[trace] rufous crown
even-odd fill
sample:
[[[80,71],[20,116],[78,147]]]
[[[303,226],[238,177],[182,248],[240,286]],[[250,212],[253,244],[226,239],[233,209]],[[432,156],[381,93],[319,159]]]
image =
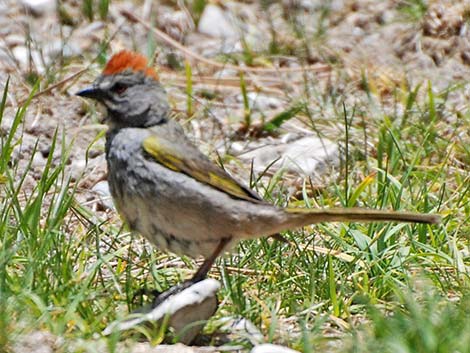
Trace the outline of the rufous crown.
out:
[[[104,75],[112,75],[126,70],[141,71],[147,76],[154,78],[156,80],[158,80],[158,76],[156,72],[152,67],[148,67],[148,62],[146,58],[142,55],[138,53],[126,50],[122,50],[111,57],[111,58],[106,65],[102,73]]]

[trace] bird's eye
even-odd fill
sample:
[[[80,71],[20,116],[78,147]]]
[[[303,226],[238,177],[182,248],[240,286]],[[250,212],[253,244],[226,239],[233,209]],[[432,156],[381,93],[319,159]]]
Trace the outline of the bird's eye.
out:
[[[128,86],[124,84],[120,83],[117,83],[112,86],[111,91],[120,95],[121,94],[125,92],[127,90]]]

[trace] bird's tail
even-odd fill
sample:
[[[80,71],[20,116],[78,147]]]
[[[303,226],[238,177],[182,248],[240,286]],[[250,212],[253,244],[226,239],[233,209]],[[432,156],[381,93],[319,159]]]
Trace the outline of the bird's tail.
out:
[[[300,225],[298,226],[326,222],[348,222],[352,221],[363,222],[394,222],[404,222],[419,223],[436,224],[441,221],[441,216],[434,214],[428,214],[408,212],[376,210],[359,208],[343,208],[321,209],[310,209],[286,208],[284,210],[288,219]]]
[[[326,222],[403,222],[416,223],[435,224],[440,223],[441,217],[436,214],[426,214],[409,212],[393,211],[375,210],[359,208],[343,208],[321,209],[310,209],[286,208],[282,210],[283,215],[277,218],[277,222],[275,221],[271,223],[273,232],[270,234],[274,234],[286,230],[298,228],[309,225]]]
[[[441,216],[436,214],[430,214],[396,211],[376,210],[360,208],[341,208],[319,209],[287,208],[278,208],[268,205],[265,207],[258,207],[255,212],[257,216],[253,218],[247,218],[247,222],[241,224],[240,231],[236,237],[248,239],[263,236],[275,235],[283,231],[294,229],[309,225],[326,222],[402,222],[413,223],[436,224],[441,222]]]

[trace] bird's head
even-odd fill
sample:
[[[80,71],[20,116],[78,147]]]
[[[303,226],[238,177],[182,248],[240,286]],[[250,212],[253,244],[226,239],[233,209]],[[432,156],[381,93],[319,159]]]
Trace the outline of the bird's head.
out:
[[[154,69],[147,66],[147,61],[145,57],[137,53],[125,50],[119,52],[113,56],[106,65],[101,75],[95,80],[91,86],[78,92],[78,96],[94,99],[103,104],[108,112],[107,122],[112,126],[127,127],[148,127],[159,123],[167,117],[169,110],[165,91],[158,81],[158,76]]]

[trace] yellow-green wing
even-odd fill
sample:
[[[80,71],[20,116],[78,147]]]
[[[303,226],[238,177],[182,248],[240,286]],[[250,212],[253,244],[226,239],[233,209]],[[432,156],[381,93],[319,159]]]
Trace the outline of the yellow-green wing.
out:
[[[255,192],[240,184],[221,168],[217,166],[213,163],[194,146],[176,146],[164,138],[153,135],[144,140],[143,145],[144,150],[158,163],[172,170],[181,172],[201,182],[212,186],[236,198],[252,201],[263,201]]]

